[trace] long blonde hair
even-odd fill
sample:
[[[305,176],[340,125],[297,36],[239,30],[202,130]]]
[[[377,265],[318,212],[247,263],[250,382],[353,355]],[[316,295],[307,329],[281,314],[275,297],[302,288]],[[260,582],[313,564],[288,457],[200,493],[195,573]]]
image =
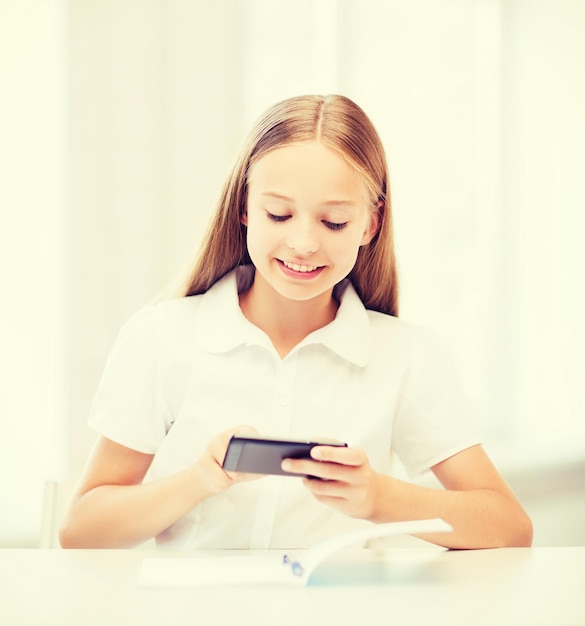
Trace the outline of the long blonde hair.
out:
[[[249,136],[223,187],[196,262],[180,289],[179,296],[189,296],[204,293],[222,277],[240,265],[251,264],[246,241],[246,227],[240,222],[246,208],[248,175],[252,165],[269,151],[294,143],[318,140],[348,161],[363,178],[369,192],[373,211],[378,210],[380,226],[371,242],[360,247],[355,265],[350,273],[349,278],[366,308],[398,316],[398,286],[394,247],[388,171],[385,153],[379,137],[373,125],[361,108],[348,98],[340,95],[318,96],[309,95],[290,98],[274,105],[259,119]]]

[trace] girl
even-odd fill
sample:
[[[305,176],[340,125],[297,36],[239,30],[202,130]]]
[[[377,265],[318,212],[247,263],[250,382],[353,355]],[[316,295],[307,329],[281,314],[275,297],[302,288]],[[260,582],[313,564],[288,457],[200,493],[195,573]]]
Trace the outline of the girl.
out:
[[[386,159],[379,137],[367,116],[354,102],[341,96],[291,98],[272,107],[257,123],[225,184],[201,252],[180,296],[146,307],[125,325],[112,351],[90,414],[90,424],[100,434],[60,530],[63,547],[116,547],[136,545],[154,536],[161,545],[185,548],[304,548],[331,534],[369,523],[441,517],[454,527],[454,532],[424,537],[443,546],[461,548],[531,545],[532,523],[483,450],[472,425],[464,393],[432,337],[398,319],[398,294]],[[223,471],[222,463],[231,434],[242,432],[292,438],[321,436],[349,442],[348,448],[314,447],[311,460],[284,460],[284,470],[323,479],[246,475]],[[445,488],[432,489],[400,480],[391,475],[391,457],[394,452],[413,477],[430,468]]]

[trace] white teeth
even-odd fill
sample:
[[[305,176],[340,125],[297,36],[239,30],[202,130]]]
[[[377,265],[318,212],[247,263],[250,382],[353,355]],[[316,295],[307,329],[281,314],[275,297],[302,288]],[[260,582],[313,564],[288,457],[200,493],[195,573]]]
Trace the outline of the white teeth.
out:
[[[317,267],[319,266],[300,265],[283,261],[284,265],[290,269],[291,269],[298,272],[309,272],[314,271],[319,268]]]

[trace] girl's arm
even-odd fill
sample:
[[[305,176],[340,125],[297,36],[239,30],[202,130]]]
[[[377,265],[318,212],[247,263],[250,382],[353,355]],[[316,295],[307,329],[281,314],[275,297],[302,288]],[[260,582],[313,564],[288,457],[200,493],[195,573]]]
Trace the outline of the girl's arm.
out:
[[[143,479],[153,459],[153,455],[142,453],[128,448],[104,437],[99,438],[73,496],[59,532],[60,544],[65,548],[114,548],[135,546],[161,533],[200,502],[210,496],[226,489],[233,483],[250,478],[244,475],[224,472],[221,466],[230,436],[236,432],[249,432],[253,429],[239,427],[222,433],[212,440],[199,460],[187,469],[156,481],[142,484]]]
[[[304,483],[317,500],[334,507],[351,516],[377,522],[423,519],[440,517],[453,526],[454,532],[423,536],[425,539],[449,548],[482,548],[512,546],[530,546],[532,541],[532,526],[531,521],[510,489],[494,467],[480,445],[468,448],[431,468],[446,489],[434,489],[408,483],[373,471],[363,450],[356,448],[319,447],[313,449],[312,457],[323,462],[292,460],[285,461],[287,470],[317,476],[326,480],[304,479]]]

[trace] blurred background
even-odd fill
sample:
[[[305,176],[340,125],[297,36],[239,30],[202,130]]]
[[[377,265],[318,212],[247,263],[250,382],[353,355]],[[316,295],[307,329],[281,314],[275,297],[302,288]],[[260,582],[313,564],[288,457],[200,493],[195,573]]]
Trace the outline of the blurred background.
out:
[[[364,108],[378,128],[388,153],[402,291],[401,317],[436,329],[450,346],[478,412],[487,449],[534,519],[536,545],[585,545],[585,252],[581,242],[585,226],[585,2],[577,0],[0,0],[0,257],[2,301],[0,315],[0,546],[38,546],[46,482],[69,485],[79,474],[95,437],[84,425],[108,353],[122,322],[153,298],[192,259],[226,173],[253,121],[274,101],[304,93],[344,93]]]

